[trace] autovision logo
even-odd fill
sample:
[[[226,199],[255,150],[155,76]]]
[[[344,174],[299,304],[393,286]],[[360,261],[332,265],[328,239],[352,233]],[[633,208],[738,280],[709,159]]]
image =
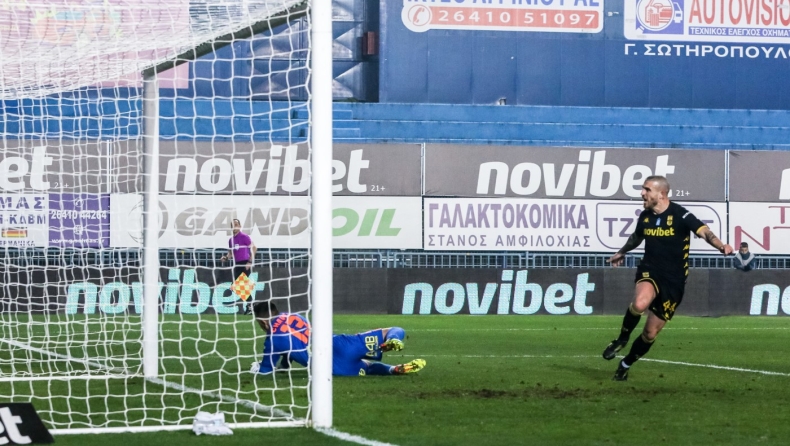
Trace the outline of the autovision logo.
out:
[[[637,7],[637,31],[644,33],[673,34],[683,34],[684,4],[684,0],[639,0]]]

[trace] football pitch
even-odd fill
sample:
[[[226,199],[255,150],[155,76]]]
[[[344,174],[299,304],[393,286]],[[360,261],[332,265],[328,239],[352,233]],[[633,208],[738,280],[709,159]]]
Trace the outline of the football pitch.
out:
[[[790,434],[790,401],[789,320],[775,317],[675,318],[660,335],[649,355],[634,366],[627,382],[610,381],[618,362],[602,360],[601,351],[618,332],[621,317],[585,316],[335,316],[335,332],[351,333],[386,326],[402,326],[407,332],[406,349],[384,357],[391,365],[417,358],[427,359],[427,367],[420,373],[406,376],[334,378],[334,425],[337,430],[380,442],[401,445],[573,444],[616,445],[655,444],[703,445],[787,444]],[[231,437],[197,437],[190,431],[163,432],[139,434],[57,435],[56,443],[66,445],[144,444],[148,446],[298,444],[350,444],[305,428],[279,428],[275,429],[237,429]],[[235,349],[253,346],[251,339],[233,341],[233,333],[215,334]],[[243,389],[252,375],[234,378],[225,372],[223,388],[235,379]],[[295,416],[302,416],[300,390],[291,398]],[[178,345],[183,349],[201,343],[191,335]],[[238,369],[251,361],[235,361],[227,355],[223,360]],[[294,371],[293,385],[304,386],[307,380]],[[117,413],[135,412],[118,402]]]

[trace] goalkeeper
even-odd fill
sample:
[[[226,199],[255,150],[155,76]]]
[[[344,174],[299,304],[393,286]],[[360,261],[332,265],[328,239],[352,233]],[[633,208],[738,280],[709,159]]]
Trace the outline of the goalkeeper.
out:
[[[390,365],[380,362],[384,352],[403,350],[405,331],[399,327],[390,327],[352,335],[342,334],[333,336],[333,375],[340,376],[391,375],[401,375],[418,372],[426,365],[426,361],[419,359],[401,365]],[[260,326],[268,335],[264,343],[263,360],[259,363],[253,363],[251,373],[268,374],[274,371],[282,358],[281,368],[288,368],[291,360],[307,367],[309,359],[308,346],[311,333],[309,323],[299,314],[279,313],[272,302],[260,302],[254,305],[254,314]]]

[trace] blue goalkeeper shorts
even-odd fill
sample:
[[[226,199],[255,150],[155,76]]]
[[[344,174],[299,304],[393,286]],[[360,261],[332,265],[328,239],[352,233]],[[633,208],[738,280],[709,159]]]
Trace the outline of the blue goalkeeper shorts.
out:
[[[384,341],[382,330],[378,329],[363,333],[351,335],[342,334],[333,336],[333,375],[340,376],[354,376],[367,374],[367,365],[363,360],[365,359],[375,361],[381,360],[382,354],[379,347]]]

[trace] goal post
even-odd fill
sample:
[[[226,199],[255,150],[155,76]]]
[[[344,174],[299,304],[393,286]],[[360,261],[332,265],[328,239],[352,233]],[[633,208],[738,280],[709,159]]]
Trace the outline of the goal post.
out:
[[[332,428],[332,355],[333,281],[332,224],[315,224],[316,222],[332,222],[332,142],[333,138],[332,123],[332,0],[314,0],[313,7],[312,42],[313,84],[312,95],[312,144],[313,174],[312,193],[313,201],[312,262],[313,330],[312,386],[313,406],[312,420],[315,428]]]
[[[197,411],[223,412],[230,427],[332,426],[332,0],[70,0],[66,1],[0,3],[0,172],[0,327],[0,402],[32,402],[49,429],[56,434],[148,431],[189,429]],[[304,315],[312,324],[310,367],[286,364],[268,376],[251,373],[250,364],[261,360],[265,336],[247,306],[260,301],[275,303],[280,311]],[[244,259],[221,261],[222,255],[242,252],[232,228],[236,219],[258,249],[242,282],[235,279]]]
[[[144,185],[143,232],[144,236],[143,251],[143,303],[142,326],[143,358],[143,374],[146,379],[158,378],[159,368],[159,305],[160,295],[158,286],[159,280],[159,229],[158,225],[159,193],[159,102],[159,86],[156,73],[145,73],[143,79],[143,97],[142,101],[143,121],[143,143],[145,167]]]

